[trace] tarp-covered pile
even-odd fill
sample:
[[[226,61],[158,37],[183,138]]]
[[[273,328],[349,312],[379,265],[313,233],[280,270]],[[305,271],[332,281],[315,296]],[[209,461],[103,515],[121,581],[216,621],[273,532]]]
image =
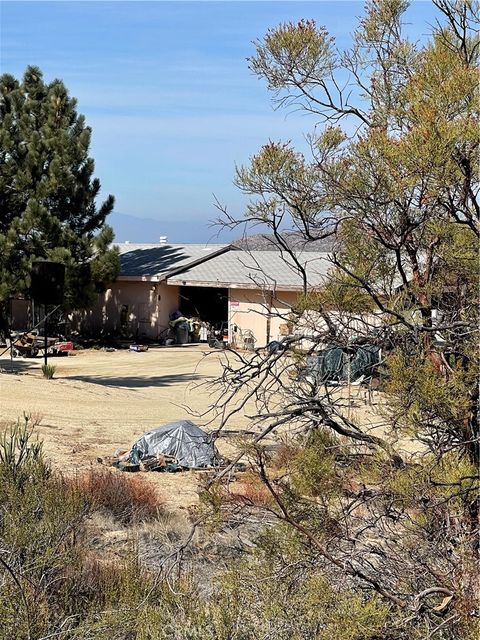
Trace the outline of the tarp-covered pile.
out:
[[[347,350],[340,347],[332,347],[321,351],[317,354],[308,357],[306,363],[307,371],[309,375],[313,375],[317,383],[332,381],[344,382],[349,380],[353,382],[363,376],[367,378],[371,376],[379,362],[380,356],[380,347],[373,345],[356,345],[351,347]]]
[[[197,468],[218,466],[219,456],[213,442],[212,437],[195,424],[189,420],[180,420],[163,425],[144,434],[134,443],[128,457],[130,462],[136,464],[148,458],[162,455],[172,457],[180,467],[189,468]]]

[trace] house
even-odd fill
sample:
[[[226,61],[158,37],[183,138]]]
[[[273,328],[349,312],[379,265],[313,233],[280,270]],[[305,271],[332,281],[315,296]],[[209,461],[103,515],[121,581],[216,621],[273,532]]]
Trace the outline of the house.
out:
[[[229,340],[234,341],[247,331],[252,333],[257,347],[279,338],[282,332],[281,325],[287,323],[289,310],[303,291],[303,280],[291,257],[278,251],[266,250],[246,251],[231,245],[163,244],[120,244],[120,276],[99,298],[97,303],[92,309],[77,315],[77,327],[83,332],[94,334],[100,332],[117,333],[156,340],[167,334],[170,312],[180,309],[185,316],[198,317],[209,323],[228,327]],[[309,285],[315,287],[321,283],[331,265],[327,253],[319,251],[301,251],[296,257],[308,273]]]

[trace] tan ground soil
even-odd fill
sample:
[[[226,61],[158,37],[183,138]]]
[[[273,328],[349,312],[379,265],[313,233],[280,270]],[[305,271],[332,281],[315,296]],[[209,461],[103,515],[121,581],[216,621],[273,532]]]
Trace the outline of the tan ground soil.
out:
[[[206,418],[194,417],[188,413],[187,407],[198,413],[206,411],[214,399],[204,384],[219,375],[221,352],[215,352],[202,345],[188,345],[184,347],[152,348],[143,353],[133,353],[123,350],[112,352],[89,350],[79,351],[70,356],[50,359],[57,369],[53,380],[43,379],[41,369],[42,359],[15,358],[12,362],[6,355],[0,359],[0,421],[7,422],[22,419],[23,414],[30,415],[48,456],[55,466],[69,473],[86,469],[97,464],[97,457],[112,456],[117,449],[127,450],[143,432],[172,420],[188,418],[205,427]],[[198,502],[197,487],[205,475],[194,471],[174,474],[160,473],[145,474],[158,488],[169,507],[187,507]],[[373,423],[378,420],[360,398],[355,401],[357,418]],[[216,444],[223,455],[232,456],[234,452],[234,441],[222,437]],[[229,429],[252,428],[246,416],[237,416]]]
[[[188,414],[187,405],[197,412],[206,411],[213,398],[199,385],[220,374],[220,354],[199,345],[190,345],[185,347],[152,348],[142,354],[120,350],[110,352],[90,350],[80,351],[68,357],[52,358],[48,361],[57,367],[54,380],[43,379],[41,371],[42,359],[15,358],[12,362],[4,356],[0,361],[0,418],[3,422],[15,421],[26,414],[40,424],[35,428],[43,441],[46,453],[54,465],[68,472],[85,469],[96,462],[97,457],[110,456],[118,449],[128,449],[138,436],[152,428],[176,419],[189,418],[202,425],[202,421]],[[201,475],[194,472],[173,474],[148,474],[148,478],[158,485],[161,492],[172,505],[185,506],[197,502],[197,481]],[[231,453],[231,445],[223,439],[217,444],[224,455]]]

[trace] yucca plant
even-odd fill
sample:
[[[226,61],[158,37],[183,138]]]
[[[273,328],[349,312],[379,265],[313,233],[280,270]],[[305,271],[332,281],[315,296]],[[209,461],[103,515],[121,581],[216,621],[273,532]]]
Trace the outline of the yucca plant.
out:
[[[42,368],[43,377],[47,379],[52,379],[56,370],[56,365],[44,364],[43,363]]]

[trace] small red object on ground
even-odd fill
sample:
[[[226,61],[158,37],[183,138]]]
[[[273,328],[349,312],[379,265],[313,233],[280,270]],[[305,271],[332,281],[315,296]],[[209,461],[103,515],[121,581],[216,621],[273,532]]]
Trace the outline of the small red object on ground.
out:
[[[55,352],[64,352],[73,351],[74,347],[73,342],[69,341],[65,341],[67,342],[56,342],[52,348]]]

